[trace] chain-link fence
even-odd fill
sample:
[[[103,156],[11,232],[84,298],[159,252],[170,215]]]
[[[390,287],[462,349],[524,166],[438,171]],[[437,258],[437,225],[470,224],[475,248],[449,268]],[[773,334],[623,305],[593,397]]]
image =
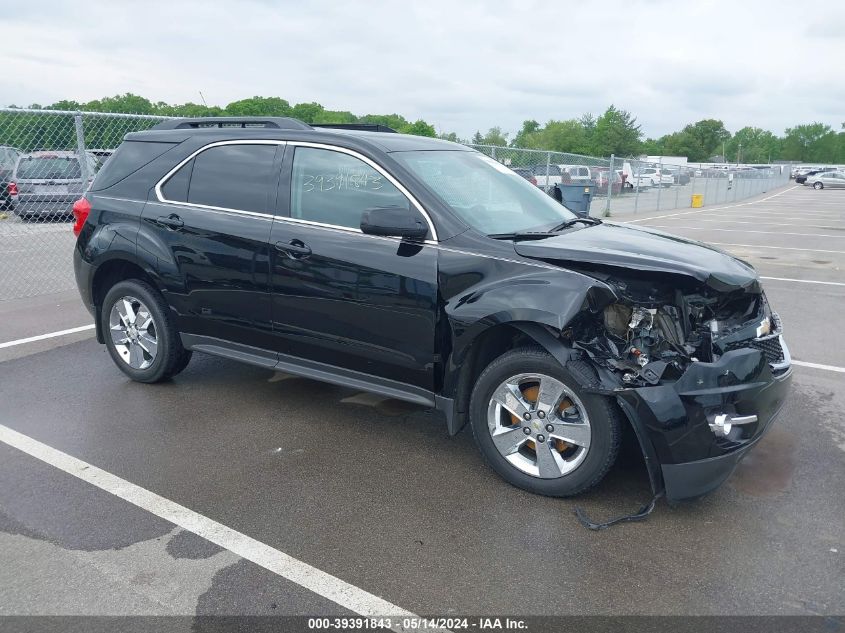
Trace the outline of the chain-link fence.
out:
[[[790,165],[760,165],[752,166],[679,163],[664,162],[662,158],[651,160],[618,157],[600,158],[568,153],[481,145],[469,145],[512,169],[539,187],[555,195],[554,188],[566,190],[573,196],[570,208],[583,204],[583,212],[596,216],[624,216],[632,214],[708,205],[730,203],[761,194],[789,183]]]
[[[164,119],[155,117],[115,114],[67,112],[19,109],[0,109],[0,300],[39,295],[73,288],[72,252],[75,238],[68,225],[72,218],[72,205],[81,196],[100,168],[128,132],[147,129]]]
[[[148,129],[165,118],[152,116],[1,108],[0,113],[0,301],[73,289],[72,251],[75,240],[68,224],[72,219],[72,207],[126,133]],[[547,151],[473,145],[474,148],[496,159],[539,187],[565,201],[570,208],[579,206],[592,215],[621,215],[689,207],[699,195],[703,204],[724,204],[752,196],[789,182],[789,166],[753,168],[677,165],[615,157],[601,158]]]

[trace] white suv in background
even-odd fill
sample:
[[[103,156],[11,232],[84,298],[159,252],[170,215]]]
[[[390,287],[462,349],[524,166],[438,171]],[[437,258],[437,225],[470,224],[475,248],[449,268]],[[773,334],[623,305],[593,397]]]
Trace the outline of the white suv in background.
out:
[[[667,171],[663,171],[659,168],[655,167],[646,167],[640,170],[639,175],[642,179],[650,180],[652,186],[663,186],[670,187],[674,182],[674,177]]]

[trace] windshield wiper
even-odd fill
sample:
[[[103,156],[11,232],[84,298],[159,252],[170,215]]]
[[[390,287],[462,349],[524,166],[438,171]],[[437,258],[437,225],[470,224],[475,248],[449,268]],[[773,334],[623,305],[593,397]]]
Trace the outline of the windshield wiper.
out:
[[[488,234],[488,237],[500,240],[507,240],[524,239],[528,240],[533,239],[544,239],[552,236],[552,234],[548,232],[515,232],[511,233]]]
[[[602,224],[601,220],[597,218],[587,217],[580,217],[574,219],[568,220],[546,231],[520,231],[509,233],[489,234],[488,237],[495,239],[507,240],[522,239],[529,240],[534,239],[534,240],[547,238],[568,228],[570,228],[576,224],[582,222],[590,226]]]
[[[553,233],[561,231],[572,226],[577,223],[582,222],[592,226],[602,224],[601,219],[590,217],[579,217],[574,219],[565,221],[549,230],[548,233]]]

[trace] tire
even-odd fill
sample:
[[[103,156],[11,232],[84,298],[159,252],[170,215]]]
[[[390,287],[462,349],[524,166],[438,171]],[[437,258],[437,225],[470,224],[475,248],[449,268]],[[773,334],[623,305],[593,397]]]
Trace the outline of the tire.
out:
[[[180,337],[168,308],[159,292],[144,280],[132,279],[118,282],[106,294],[100,313],[101,324],[108,351],[118,368],[134,381],[145,383],[153,383],[167,380],[184,369],[190,360],[191,352],[183,348]]]
[[[592,367],[585,362],[569,363],[565,369],[550,355],[542,349],[531,347],[514,349],[494,360],[481,374],[473,390],[470,405],[470,422],[476,444],[490,467],[510,484],[536,494],[558,497],[572,496],[585,492],[599,483],[615,462],[621,441],[622,417],[615,403],[606,397],[584,392],[580,382],[593,383],[598,381]],[[539,406],[538,391],[531,392],[536,377],[548,394],[554,394],[561,385],[563,392],[549,407],[547,402]],[[510,402],[507,409],[500,405],[502,393],[521,393],[522,409]],[[532,416],[530,422],[513,414],[513,409]],[[517,392],[509,391],[505,384],[519,384]],[[544,407],[549,412],[540,420]],[[524,434],[527,427],[531,435]],[[533,404],[529,398],[535,395]]]
[[[823,183],[819,182],[815,182],[813,185],[813,187],[814,189],[819,190],[823,189],[824,187]]]

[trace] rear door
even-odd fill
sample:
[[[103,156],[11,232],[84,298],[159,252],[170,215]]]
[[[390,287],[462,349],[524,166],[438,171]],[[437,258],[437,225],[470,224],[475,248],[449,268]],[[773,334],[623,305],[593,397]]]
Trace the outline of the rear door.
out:
[[[269,239],[273,216],[267,211],[273,206],[284,144],[273,141],[227,141],[209,145],[184,161],[162,179],[155,191],[156,200],[147,202],[137,248],[155,251],[168,301],[178,315],[180,332],[208,338],[207,345],[217,339],[257,348],[268,348],[271,344],[271,331],[269,289]]]

